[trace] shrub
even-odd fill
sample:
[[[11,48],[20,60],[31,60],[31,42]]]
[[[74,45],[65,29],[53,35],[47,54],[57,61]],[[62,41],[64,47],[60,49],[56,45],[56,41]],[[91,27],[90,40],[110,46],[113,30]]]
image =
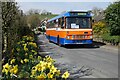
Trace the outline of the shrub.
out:
[[[107,30],[105,25],[106,25],[104,22],[100,21],[93,24],[93,33],[99,37],[101,35],[109,31]]]
[[[102,35],[103,40],[107,42],[112,44],[113,45],[118,45],[118,44],[120,41],[120,36],[111,36],[110,33],[106,33]]]

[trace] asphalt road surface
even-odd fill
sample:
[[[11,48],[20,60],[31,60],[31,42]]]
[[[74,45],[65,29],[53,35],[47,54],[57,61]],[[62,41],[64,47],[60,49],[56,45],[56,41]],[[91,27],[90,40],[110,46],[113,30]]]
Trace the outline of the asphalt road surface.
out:
[[[39,46],[44,49],[43,50],[43,51],[50,52],[52,52],[51,55],[61,67],[64,66],[66,66],[66,70],[67,68],[69,72],[70,71],[71,75],[73,73],[74,77],[75,75],[79,75],[79,76],[79,77],[88,78],[118,78],[118,51],[114,49],[110,48],[112,49],[107,49],[100,46],[106,46],[104,45],[97,45],[96,43],[94,47],[90,47],[85,45],[80,46],[74,45],[69,45],[65,47],[63,46],[64,47],[59,47],[59,46],[53,43],[48,42],[48,41],[45,37],[44,35],[39,35],[38,38],[40,42],[41,40],[42,44]],[[83,68],[83,69],[85,69],[80,72],[83,73],[86,71],[88,75],[81,76],[80,75],[83,75],[79,73],[79,70]],[[74,74],[76,70],[77,74]]]

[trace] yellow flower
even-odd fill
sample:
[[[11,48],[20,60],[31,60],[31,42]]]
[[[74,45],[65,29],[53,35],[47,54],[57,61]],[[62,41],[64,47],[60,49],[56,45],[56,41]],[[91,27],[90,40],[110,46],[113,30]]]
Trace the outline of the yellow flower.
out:
[[[11,67],[11,64],[10,66],[7,62],[4,66],[3,64],[3,68],[8,69],[12,68]]]
[[[26,57],[28,54],[29,53],[25,53]]]
[[[36,43],[31,44],[36,48],[37,48],[37,47]]]
[[[17,42],[17,44],[20,44],[20,42]]]
[[[54,60],[49,56],[45,56],[44,60],[47,62],[52,62],[53,64]]]
[[[49,73],[47,74],[48,78],[53,78],[53,74],[51,73]]]
[[[56,68],[52,65],[51,69],[50,67],[50,72],[54,74],[57,70],[57,68]]]
[[[8,71],[9,72],[11,68],[11,64],[10,66],[7,62],[4,66],[3,64],[3,67],[2,72],[3,72],[7,75],[8,75]]]
[[[38,77],[37,75],[37,79],[41,80],[45,80],[46,76],[45,73],[41,73]]]
[[[15,61],[15,59],[12,59],[10,62],[10,64],[13,64]]]
[[[10,71],[10,73],[15,74],[18,72],[18,65],[17,65],[13,66],[13,67]]]
[[[36,70],[32,70],[31,72],[33,77],[36,73]]]
[[[21,43],[25,43],[25,41],[21,41]]]
[[[27,51],[28,51],[27,44],[24,44],[24,50]]]
[[[37,59],[40,60],[41,60],[41,56],[38,56]]]
[[[46,64],[46,68],[50,68],[52,64],[51,62],[50,62]]]
[[[61,74],[59,69],[58,71],[57,69],[56,74],[58,76]]]
[[[33,59],[33,55],[29,55],[29,58],[32,59]]]
[[[25,63],[29,62],[29,60],[28,59],[24,59]]]
[[[27,40],[33,41],[33,37],[29,36],[28,35]]]
[[[34,53],[35,56],[37,53],[35,50],[32,50],[30,51]]]
[[[27,36],[23,36],[23,38],[27,38]]]
[[[62,76],[62,78],[66,78],[65,79],[69,77],[70,73],[69,74],[67,70]]]
[[[14,51],[14,47],[12,50],[12,54]]]
[[[21,61],[22,65],[24,63],[22,59]]]
[[[16,48],[16,49],[19,53],[20,49],[20,48]]]
[[[7,69],[3,69],[5,70],[5,73],[7,76],[9,71]]]
[[[37,48],[37,47],[36,43],[30,42],[29,41],[29,45],[31,45],[36,48]]]

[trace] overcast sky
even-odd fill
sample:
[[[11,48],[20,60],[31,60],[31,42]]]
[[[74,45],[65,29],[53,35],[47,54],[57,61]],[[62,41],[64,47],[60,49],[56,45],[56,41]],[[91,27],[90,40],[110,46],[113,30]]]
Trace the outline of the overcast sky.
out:
[[[59,14],[64,11],[75,10],[85,10],[85,11],[93,9],[95,7],[99,8],[106,9],[106,7],[110,4],[112,3],[110,2],[18,2],[19,7],[20,5],[20,10],[21,8],[24,12],[25,13],[26,12],[30,9],[35,9],[46,10],[51,12],[55,14]]]

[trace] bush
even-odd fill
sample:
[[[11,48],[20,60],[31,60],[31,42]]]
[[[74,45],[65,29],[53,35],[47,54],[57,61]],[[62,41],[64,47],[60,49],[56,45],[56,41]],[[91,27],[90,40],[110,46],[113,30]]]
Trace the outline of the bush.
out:
[[[29,35],[33,36],[34,34],[30,28],[25,26],[26,27],[22,26],[24,27],[20,27],[18,31],[17,31],[20,37],[22,38],[22,36]]]
[[[120,42],[120,36],[111,36],[110,33],[107,33],[102,35],[103,41],[105,41],[112,44],[113,45],[118,45]]]
[[[98,36],[99,36],[109,31],[107,30],[105,25],[106,25],[104,22],[100,21],[93,24],[93,33]]]

